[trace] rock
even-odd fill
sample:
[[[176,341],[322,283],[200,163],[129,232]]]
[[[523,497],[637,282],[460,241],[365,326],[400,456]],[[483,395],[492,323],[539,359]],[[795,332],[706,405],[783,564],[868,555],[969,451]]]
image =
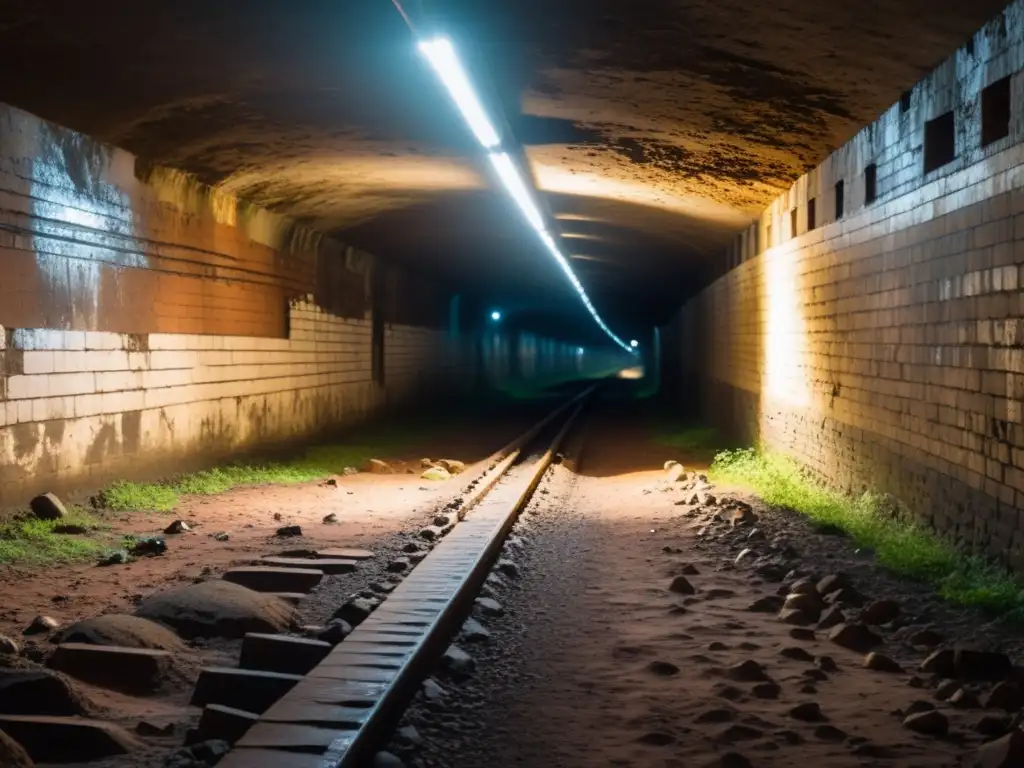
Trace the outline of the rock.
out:
[[[283,632],[296,625],[296,611],[291,605],[272,595],[256,592],[240,585],[221,580],[211,580],[152,595],[141,602],[136,612],[137,616],[165,624],[186,638],[203,637],[219,637],[242,638],[246,632],[268,633]]]
[[[914,700],[902,713],[902,717],[905,717],[922,712],[930,711],[935,709],[935,707],[932,703],[925,700]]]
[[[700,573],[699,569],[694,565],[690,563],[682,565],[678,572],[684,575],[699,575]]]
[[[757,523],[758,519],[757,515],[748,507],[733,510],[729,519],[730,525],[734,528],[752,526]],[[713,504],[714,496],[710,494],[706,494],[705,503]],[[710,499],[713,501],[706,501]]]
[[[665,468],[665,480],[669,483],[678,483],[686,480],[687,476],[684,466],[680,464],[676,463]]]
[[[73,643],[161,650],[177,653],[184,653],[187,649],[179,637],[165,626],[141,617],[124,614],[107,614],[74,623],[58,633],[57,643]]]
[[[21,745],[2,731],[0,731],[0,766],[7,768],[32,768],[35,764]]]
[[[974,730],[983,736],[992,737],[998,737],[1007,733],[1011,726],[1012,722],[1012,718],[1008,715],[983,715],[975,725]],[[1024,765],[1024,761],[1018,764]]]
[[[420,478],[429,481],[446,481],[452,477],[451,473],[443,467],[437,466],[425,470],[421,473]]]
[[[438,536],[438,531],[434,528],[428,527],[421,530],[418,535],[423,539],[427,541],[434,541]]]
[[[931,710],[910,715],[903,720],[903,726],[908,729],[925,735],[938,736],[943,736],[948,732],[949,724],[947,717],[937,710]]]
[[[780,655],[786,658],[798,661],[811,662],[816,658],[802,647],[783,647],[779,652]]]
[[[34,761],[49,763],[84,763],[108,757],[127,754],[141,746],[140,742],[119,726],[94,720],[67,717],[2,715],[0,719],[0,729],[21,745]]]
[[[131,554],[137,557],[147,557],[153,555],[163,555],[167,550],[167,543],[162,536],[148,536],[136,540],[131,547]]]
[[[427,469],[435,466],[435,462],[429,458],[420,458],[420,469]]]
[[[378,603],[372,599],[356,597],[349,600],[340,607],[334,614],[333,618],[340,619],[355,627],[364,621],[372,612],[376,607]]]
[[[958,681],[950,679],[947,679],[940,681],[935,690],[935,697],[942,701],[948,700],[960,688],[960,684]]]
[[[213,538],[217,541],[221,542],[225,542],[229,540],[229,534],[226,532],[219,532],[214,534]]]
[[[956,676],[955,659],[955,652],[951,649],[943,649],[932,653],[920,664],[920,671],[938,675],[942,677],[951,678]]]
[[[891,599],[883,599],[872,602],[861,611],[860,616],[860,620],[869,625],[878,625],[885,624],[893,620],[899,616],[901,611],[899,603]]]
[[[0,655],[16,655],[20,652],[20,648],[17,642],[13,639],[5,635],[0,635]]]
[[[23,632],[24,635],[31,635],[48,633],[60,627],[60,623],[55,619],[49,616],[44,615],[40,615],[35,617],[29,625]]]
[[[418,543],[414,541],[410,541],[402,546],[402,551],[406,553],[416,553],[422,551],[422,546]]]
[[[67,516],[67,511],[61,500],[54,493],[45,493],[30,500],[30,507],[36,518],[43,520],[54,520],[63,518]]]
[[[818,629],[830,629],[840,624],[845,623],[847,619],[842,609],[837,605],[832,605],[821,614],[817,624]]]
[[[789,635],[792,639],[802,641],[813,641],[817,638],[815,632],[811,629],[799,627],[795,627],[789,630]]]
[[[895,661],[889,657],[877,652],[870,652],[866,656],[862,665],[866,668],[875,671],[891,673],[900,673],[904,671],[902,667]]]
[[[880,644],[883,640],[862,624],[850,622],[834,626],[829,635],[829,640],[836,644],[859,653],[867,653],[874,647]]]
[[[824,606],[819,597],[815,594],[791,594],[786,599],[782,610],[797,610],[801,611],[805,614],[813,621],[817,620]]]
[[[359,474],[359,470],[355,467],[351,466],[345,466],[342,471],[342,476],[351,476]]]
[[[789,587],[789,595],[817,595],[814,579],[805,577],[797,580]],[[820,597],[818,601],[820,604]]]
[[[451,520],[449,516],[443,514],[439,514],[433,518],[433,525],[440,528],[443,528],[450,524]]]
[[[465,463],[461,461],[452,459],[441,459],[437,462],[452,475],[460,474],[465,471],[466,467]]]
[[[279,537],[298,537],[303,535],[301,527],[297,525],[289,525],[278,528],[275,535]]]
[[[738,565],[747,560],[756,557],[756,551],[750,548],[742,549],[735,559],[734,563]]]
[[[388,563],[387,568],[388,571],[394,573],[401,573],[411,569],[411,561],[407,558],[396,558]]]
[[[52,529],[55,534],[70,535],[79,535],[87,533],[89,529],[87,526],[79,524],[58,524]]]
[[[491,598],[476,598],[474,605],[477,612],[484,616],[491,617],[499,617],[504,615],[504,610],[500,603]]]
[[[426,700],[430,702],[437,702],[443,699],[446,694],[445,690],[432,678],[427,678],[422,684],[421,689]]]
[[[664,677],[677,675],[680,671],[678,666],[669,662],[659,661],[653,661],[648,664],[647,669],[653,674]]]
[[[930,629],[922,629],[910,635],[908,639],[909,644],[913,646],[927,647],[931,648],[939,645],[944,641],[944,637],[940,634]]]
[[[985,699],[985,709],[1003,709],[1009,712],[1014,712],[1024,707],[1024,691],[1016,682],[1004,681],[994,686]]]
[[[978,768],[1018,768],[1024,764],[1024,732],[1018,728],[1000,738],[981,746],[978,751]]]
[[[1024,731],[1016,727],[1013,731],[1001,737],[982,745],[978,752],[978,768],[1018,768],[1024,764]]]
[[[130,553],[125,549],[119,549],[106,552],[98,559],[97,565],[105,567],[110,566],[128,564],[132,559]]]
[[[817,667],[824,672],[831,673],[838,671],[838,666],[835,661],[831,656],[824,655],[817,658],[815,661]]]
[[[784,609],[779,613],[779,618],[783,623],[801,626],[806,626],[814,622],[812,618],[802,611],[798,609]]]
[[[506,559],[500,559],[495,566],[495,570],[502,575],[508,578],[515,579],[519,577],[520,573],[518,565],[513,561]]]
[[[47,665],[82,681],[107,688],[133,693],[145,694],[154,692],[168,672],[171,664],[171,656],[167,651],[142,648],[132,648],[76,643],[61,643],[47,659]]]
[[[762,682],[752,687],[752,693],[756,698],[763,699],[777,699],[781,692],[781,687],[777,684],[773,682]]]
[[[385,751],[380,751],[374,756],[372,768],[405,768],[405,764],[396,756],[392,753]]]
[[[490,639],[490,632],[475,619],[469,618],[463,624],[459,634],[460,640],[464,642],[481,642]]]
[[[849,578],[844,573],[834,573],[826,576],[817,581],[815,588],[819,595],[823,597],[838,590],[844,589],[850,586]]]
[[[1003,653],[965,649],[956,649],[954,653],[954,667],[957,677],[976,680],[999,681],[1008,679],[1013,674],[1013,665],[1010,659]]]
[[[322,518],[322,524],[335,524],[338,522],[338,518],[337,514],[332,512],[326,515]]]
[[[68,679],[63,676],[48,670],[12,670],[0,669],[0,713],[7,714],[68,716],[89,714],[89,703],[77,692]]]
[[[375,474],[388,474],[392,473],[392,468],[388,463],[382,460],[374,458],[370,458],[361,468],[363,472]],[[348,467],[342,474],[347,474]]]
[[[453,673],[459,675],[467,675],[471,673],[475,667],[475,663],[472,657],[467,653],[454,644],[449,646],[442,658],[442,662],[447,669]]]
[[[749,659],[726,668],[724,671],[724,675],[732,680],[740,682],[756,682],[767,681],[768,677],[762,666],[758,662]]]
[[[678,594],[682,594],[691,595],[696,593],[696,590],[687,578],[681,575],[674,578],[669,586],[669,591]]]
[[[352,626],[345,620],[336,618],[329,621],[324,630],[317,635],[317,639],[335,645],[339,643],[352,632]]]
[[[959,688],[948,700],[949,704],[958,709],[974,709],[980,707],[980,701],[975,693],[965,688]]]
[[[174,521],[164,529],[164,534],[182,534],[191,531],[191,526],[186,521],[178,519]]]
[[[820,706],[814,702],[806,702],[797,705],[790,709],[788,714],[792,718],[807,722],[820,722],[827,719],[820,710]]]
[[[760,613],[774,613],[781,610],[784,600],[778,596],[770,595],[759,598],[747,606],[746,610],[751,612]]]

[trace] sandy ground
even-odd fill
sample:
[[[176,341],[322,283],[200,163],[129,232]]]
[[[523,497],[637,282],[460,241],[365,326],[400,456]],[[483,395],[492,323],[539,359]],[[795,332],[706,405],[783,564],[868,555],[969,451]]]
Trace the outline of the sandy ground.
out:
[[[753,613],[746,609],[757,598],[778,593],[779,584],[762,582],[749,568],[735,567],[735,546],[706,533],[675,493],[661,493],[662,462],[677,455],[648,441],[636,421],[592,421],[578,476],[559,467],[516,529],[527,544],[517,557],[525,572],[519,582],[497,595],[507,612],[503,618],[483,620],[493,634],[487,642],[462,646],[473,652],[478,671],[466,681],[436,673],[446,696],[430,703],[421,694],[404,718],[423,736],[423,746],[403,753],[408,765],[453,768],[532,766],[709,766],[775,768],[794,766],[954,766],[968,764],[981,739],[973,726],[986,712],[976,708],[957,710],[938,702],[928,680],[915,688],[911,673],[884,673],[863,669],[863,656],[829,642],[821,630],[814,640],[795,640],[774,613]],[[988,623],[940,605],[919,586],[902,584],[852,553],[849,543],[835,537],[815,538],[792,526],[792,541],[802,553],[792,566],[825,574],[842,569],[869,596],[897,597],[911,616],[877,631],[887,640],[880,649],[913,670],[928,652],[901,645],[899,627],[932,619],[952,640],[978,633],[989,648],[993,641]],[[929,701],[951,720],[948,738],[912,734],[896,713],[917,700]],[[737,680],[729,667],[755,661],[778,689],[771,699],[757,681]],[[671,593],[667,585],[686,566],[694,566],[692,597]],[[794,706],[815,702],[823,714],[812,722],[792,716]],[[760,526],[803,525],[802,521],[775,521],[762,506]],[[1020,644],[1020,636],[1004,631],[1004,645]],[[390,748],[403,752],[400,738]]]

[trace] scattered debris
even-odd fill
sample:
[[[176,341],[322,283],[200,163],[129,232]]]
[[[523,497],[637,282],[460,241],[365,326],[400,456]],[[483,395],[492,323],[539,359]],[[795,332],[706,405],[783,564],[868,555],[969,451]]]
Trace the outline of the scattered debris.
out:
[[[281,537],[298,537],[303,535],[301,527],[298,525],[289,525],[278,528],[274,535]]]
[[[213,537],[216,540],[220,542],[224,542],[228,541],[230,537],[228,533],[223,531],[214,534]]]
[[[435,466],[425,470],[420,476],[421,479],[431,481],[444,481],[450,479],[452,476],[450,472],[443,467]]]
[[[23,632],[26,636],[31,635],[48,633],[59,628],[61,625],[57,620],[49,616],[43,615],[37,615]]]
[[[326,515],[322,519],[323,524],[335,524],[338,522],[338,518],[337,514],[332,512]]]
[[[164,534],[180,534],[192,531],[191,526],[186,521],[178,519],[174,521],[164,529]]]

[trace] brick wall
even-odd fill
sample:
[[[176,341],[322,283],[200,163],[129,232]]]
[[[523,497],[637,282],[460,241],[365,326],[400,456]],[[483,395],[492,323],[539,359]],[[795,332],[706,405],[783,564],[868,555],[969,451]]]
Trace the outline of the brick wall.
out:
[[[472,385],[474,356],[450,340],[444,325],[448,294],[378,260],[309,231],[294,222],[204,186],[177,171],[145,167],[132,156],[0,104],[0,505],[21,503],[35,491],[97,486],[115,477],[153,476],[202,466],[254,448],[298,440],[365,419],[382,408],[409,404],[420,398],[455,393]],[[376,303],[384,318],[384,382],[375,379],[372,364],[372,308]],[[373,300],[375,281],[386,295]]]
[[[666,334],[666,383],[700,405],[703,412],[725,428],[792,455],[836,486],[853,493],[868,489],[893,493],[924,521],[970,550],[993,555],[1024,568],[1024,301],[1020,271],[1024,255],[1024,3],[1015,2],[873,123],[781,195],[723,254],[720,277],[682,308]]]

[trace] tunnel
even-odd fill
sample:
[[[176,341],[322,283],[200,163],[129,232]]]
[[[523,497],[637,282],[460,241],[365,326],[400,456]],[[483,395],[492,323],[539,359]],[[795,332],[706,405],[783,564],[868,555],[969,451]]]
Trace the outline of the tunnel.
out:
[[[1024,2],[600,0],[300,0],[26,2],[0,1],[0,755],[0,767],[331,768],[941,766],[1024,767],[1024,59]]]

